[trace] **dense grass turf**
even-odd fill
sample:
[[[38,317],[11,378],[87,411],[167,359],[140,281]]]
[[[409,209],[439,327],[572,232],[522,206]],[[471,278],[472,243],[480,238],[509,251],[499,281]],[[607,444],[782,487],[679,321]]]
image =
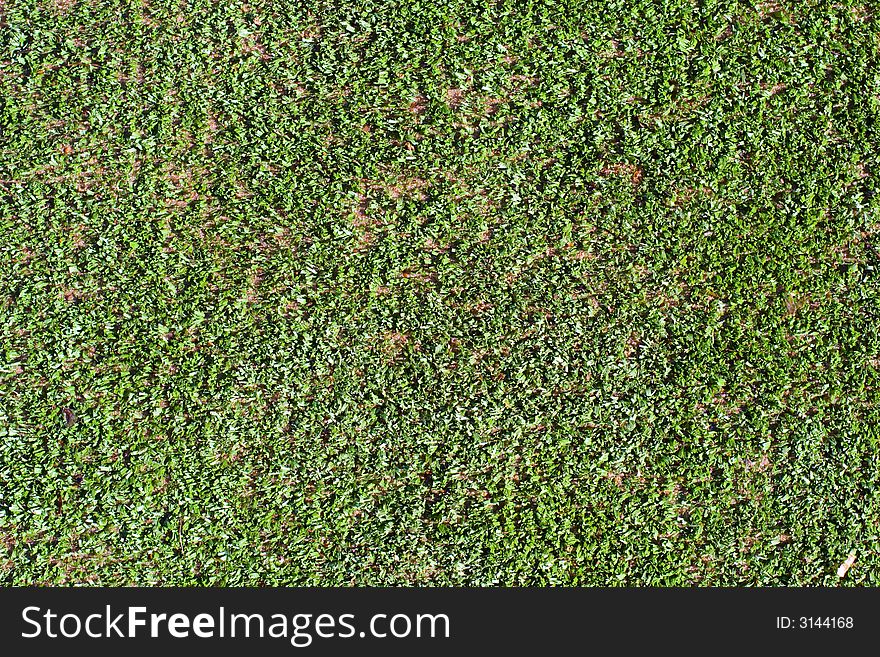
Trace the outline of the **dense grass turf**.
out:
[[[6,584],[653,584],[880,584],[880,460],[878,456],[878,135],[880,19],[865,2],[702,0],[561,2],[396,2],[3,0],[0,10],[0,578]],[[834,573],[853,550],[856,563],[842,581]]]

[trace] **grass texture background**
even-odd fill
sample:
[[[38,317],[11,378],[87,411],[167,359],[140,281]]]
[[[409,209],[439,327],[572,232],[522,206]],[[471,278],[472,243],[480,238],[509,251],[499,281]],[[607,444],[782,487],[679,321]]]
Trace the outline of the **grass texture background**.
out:
[[[1,0],[0,19],[0,582],[8,584],[271,585],[879,585],[878,423],[878,134],[880,17],[870,2],[756,2],[737,0],[215,2],[205,1]],[[843,580],[835,570],[854,550],[856,562]]]

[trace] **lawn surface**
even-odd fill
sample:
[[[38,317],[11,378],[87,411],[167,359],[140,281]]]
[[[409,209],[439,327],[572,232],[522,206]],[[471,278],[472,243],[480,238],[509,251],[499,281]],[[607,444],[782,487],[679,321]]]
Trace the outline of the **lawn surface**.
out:
[[[877,177],[880,173],[880,19],[866,2],[702,0],[561,2],[399,2],[0,0],[0,582],[7,584],[364,585],[819,585],[880,585],[880,390]],[[842,580],[836,569],[854,550],[856,562]]]

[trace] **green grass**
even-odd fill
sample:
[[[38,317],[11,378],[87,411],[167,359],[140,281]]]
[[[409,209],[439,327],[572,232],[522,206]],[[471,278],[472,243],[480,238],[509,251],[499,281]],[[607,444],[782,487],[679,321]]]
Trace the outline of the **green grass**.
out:
[[[386,2],[3,0],[0,6],[0,581],[6,584],[359,585],[880,585],[878,210],[880,75],[880,14],[851,2],[706,0],[559,2]],[[835,571],[853,549],[857,562],[842,580]]]

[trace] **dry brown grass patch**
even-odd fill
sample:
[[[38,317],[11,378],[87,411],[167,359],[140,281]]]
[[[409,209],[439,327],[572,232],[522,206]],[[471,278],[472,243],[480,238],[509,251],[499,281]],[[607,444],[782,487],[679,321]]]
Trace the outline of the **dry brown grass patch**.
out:
[[[781,3],[774,0],[757,2],[755,8],[759,15],[762,19],[774,16],[779,14],[783,11],[783,7]]]
[[[52,0],[50,4],[53,11],[59,14],[64,14],[71,10],[77,3],[77,0]],[[2,5],[0,5],[0,10],[2,10]]]
[[[457,109],[463,105],[465,98],[465,91],[459,88],[449,88],[446,93],[446,104],[452,109]]]
[[[408,107],[408,111],[415,116],[420,116],[426,113],[428,106],[428,98],[422,95],[417,95],[410,103]]]
[[[600,171],[600,175],[605,176],[627,176],[634,185],[638,185],[642,181],[644,173],[642,168],[634,164],[622,163],[612,163],[604,166]]]

